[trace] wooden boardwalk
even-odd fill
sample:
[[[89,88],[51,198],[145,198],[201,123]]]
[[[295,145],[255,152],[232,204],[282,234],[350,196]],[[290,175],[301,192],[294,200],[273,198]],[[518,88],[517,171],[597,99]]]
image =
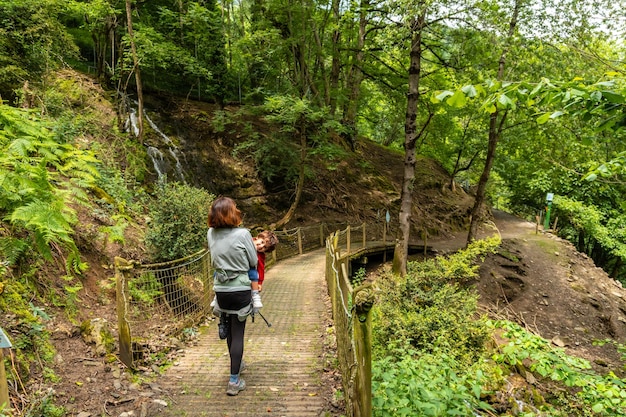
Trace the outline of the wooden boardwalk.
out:
[[[229,374],[229,359],[225,340],[218,339],[216,323],[212,323],[201,336],[197,345],[186,348],[185,352],[160,380],[160,385],[172,394],[168,405],[160,415],[175,416],[193,416],[248,417],[265,416],[288,417],[317,417],[334,415],[325,411],[328,388],[324,386],[324,370],[329,371],[323,352],[324,337],[330,316],[326,286],[324,278],[325,260],[325,249],[315,251],[279,262],[267,271],[262,294],[263,307],[262,314],[273,325],[269,328],[258,315],[254,323],[249,320],[247,324],[244,357],[247,369],[241,373],[248,387],[237,396],[229,397],[225,393]]]

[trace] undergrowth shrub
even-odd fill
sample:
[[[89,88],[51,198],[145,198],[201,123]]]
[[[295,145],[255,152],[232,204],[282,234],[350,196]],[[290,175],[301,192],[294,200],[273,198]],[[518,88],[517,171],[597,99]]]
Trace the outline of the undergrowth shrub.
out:
[[[422,262],[413,262],[408,264],[408,274],[404,277],[386,275],[378,281],[378,299],[375,305],[373,342],[374,350],[385,350],[389,339],[406,343],[423,352],[445,352],[456,359],[470,363],[475,360],[480,353],[488,334],[483,322],[479,320],[474,320],[478,296],[470,290],[459,287],[458,283],[476,278],[478,265],[474,262],[494,250],[500,243],[498,237],[474,242],[468,248],[446,258],[440,257]]]
[[[26,383],[31,379],[43,374],[45,368],[45,364],[51,361],[55,353],[46,324],[50,319],[49,315],[41,308],[34,305],[25,295],[33,295],[33,286],[25,277],[9,279],[0,283],[0,311],[7,312],[8,321],[3,324],[3,328],[11,339],[15,358],[7,367],[7,376],[10,381]]]
[[[529,332],[517,324],[507,321],[489,321],[487,325],[495,331],[499,331],[508,342],[503,344],[498,347],[492,358],[496,362],[510,368],[522,366],[526,368],[535,375],[565,385],[568,389],[562,391],[567,398],[565,402],[569,409],[569,416],[578,415],[582,416],[591,415],[614,416],[626,416],[626,380],[617,377],[612,371],[605,375],[599,375],[591,370],[591,366],[587,360],[567,355],[564,349],[556,348],[548,341]],[[579,412],[574,412],[572,405],[578,403]]]
[[[461,288],[459,284],[476,278],[479,265],[477,261],[496,249],[501,242],[498,237],[472,243],[466,249],[445,258],[441,257],[423,262],[409,263],[406,277],[386,275],[377,280],[378,293],[373,316],[373,338],[372,389],[375,416],[431,416],[452,415],[461,416],[472,415],[472,410],[490,408],[481,398],[486,372],[494,373],[488,379],[492,382],[497,379],[498,369],[488,366],[484,360],[485,343],[490,333],[484,319],[476,318],[477,295],[468,289]]]
[[[425,416],[464,416],[479,415],[473,411],[478,409],[489,410],[490,405],[481,400],[482,387],[489,378],[482,369],[482,362],[477,362],[469,367],[444,353],[424,354],[412,348],[399,348],[377,361],[373,371],[373,415],[377,417]]]
[[[149,227],[146,233],[146,243],[149,251],[155,261],[167,261],[182,258],[206,247],[207,217],[209,208],[215,197],[203,189],[180,183],[166,183],[157,188],[155,199],[149,203],[148,208],[151,219]]]

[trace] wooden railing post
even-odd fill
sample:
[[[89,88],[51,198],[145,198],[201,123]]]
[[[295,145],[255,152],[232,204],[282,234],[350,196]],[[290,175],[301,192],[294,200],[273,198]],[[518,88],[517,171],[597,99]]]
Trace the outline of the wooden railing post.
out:
[[[301,255],[303,254],[302,239],[301,228],[298,228],[297,231],[298,244],[299,254]]]
[[[132,263],[120,257],[115,257],[116,294],[117,302],[118,328],[118,333],[120,356],[120,360],[127,366],[132,369],[133,367],[133,361],[131,337],[130,326],[127,319],[128,301],[128,271],[133,269]]]
[[[4,364],[4,356],[3,352],[4,348],[0,348],[0,412],[5,412],[11,408],[9,401],[8,385],[5,367]]]
[[[320,241],[320,247],[324,247],[325,236],[324,235],[324,223],[320,223],[320,231],[319,235]]]
[[[383,222],[383,230],[382,237],[384,250],[383,253],[383,262],[384,264],[387,260],[386,258],[387,254],[386,239],[387,226],[386,222]]]
[[[363,248],[366,248],[367,244],[366,233],[366,225],[364,222],[362,225],[362,232]]]
[[[10,402],[6,372],[4,364],[4,349],[13,347],[8,338],[2,329],[0,327],[0,414],[4,415],[10,408]]]
[[[374,301],[374,294],[370,285],[364,285],[354,290],[349,280],[351,234],[350,225],[343,231],[337,231],[329,236],[326,241],[326,278],[333,311],[333,319],[337,328],[337,353],[346,403],[346,415],[350,417],[372,417],[372,399],[371,386],[372,362],[371,341],[372,327],[370,311]],[[346,251],[342,257],[343,238],[340,245],[340,237],[345,233],[347,237]],[[363,231],[364,242],[367,243],[367,233]]]
[[[354,290],[353,298],[354,302],[354,310],[353,335],[355,343],[356,357],[361,362],[357,368],[357,374],[355,380],[355,399],[357,397],[355,414],[364,417],[372,417],[371,389],[372,371],[371,367],[372,359],[371,343],[372,325],[372,321],[370,312],[374,302],[374,294],[369,285],[365,285]]]

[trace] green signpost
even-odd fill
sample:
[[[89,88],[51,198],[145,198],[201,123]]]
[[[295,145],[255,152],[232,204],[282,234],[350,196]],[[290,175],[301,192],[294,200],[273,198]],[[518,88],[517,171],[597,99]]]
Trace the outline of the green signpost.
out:
[[[544,230],[549,230],[550,228],[550,220],[551,208],[554,195],[553,193],[547,193],[546,200],[546,204],[547,204],[546,208],[546,212],[544,224]]]

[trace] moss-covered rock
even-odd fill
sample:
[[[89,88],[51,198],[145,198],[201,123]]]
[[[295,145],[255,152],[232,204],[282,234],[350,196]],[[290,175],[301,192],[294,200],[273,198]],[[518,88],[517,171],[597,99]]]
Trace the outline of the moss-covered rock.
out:
[[[82,337],[85,342],[86,343],[95,345],[95,351],[98,355],[103,356],[113,352],[115,348],[115,340],[110,329],[110,324],[107,320],[100,318],[97,318],[83,321],[80,327]]]

